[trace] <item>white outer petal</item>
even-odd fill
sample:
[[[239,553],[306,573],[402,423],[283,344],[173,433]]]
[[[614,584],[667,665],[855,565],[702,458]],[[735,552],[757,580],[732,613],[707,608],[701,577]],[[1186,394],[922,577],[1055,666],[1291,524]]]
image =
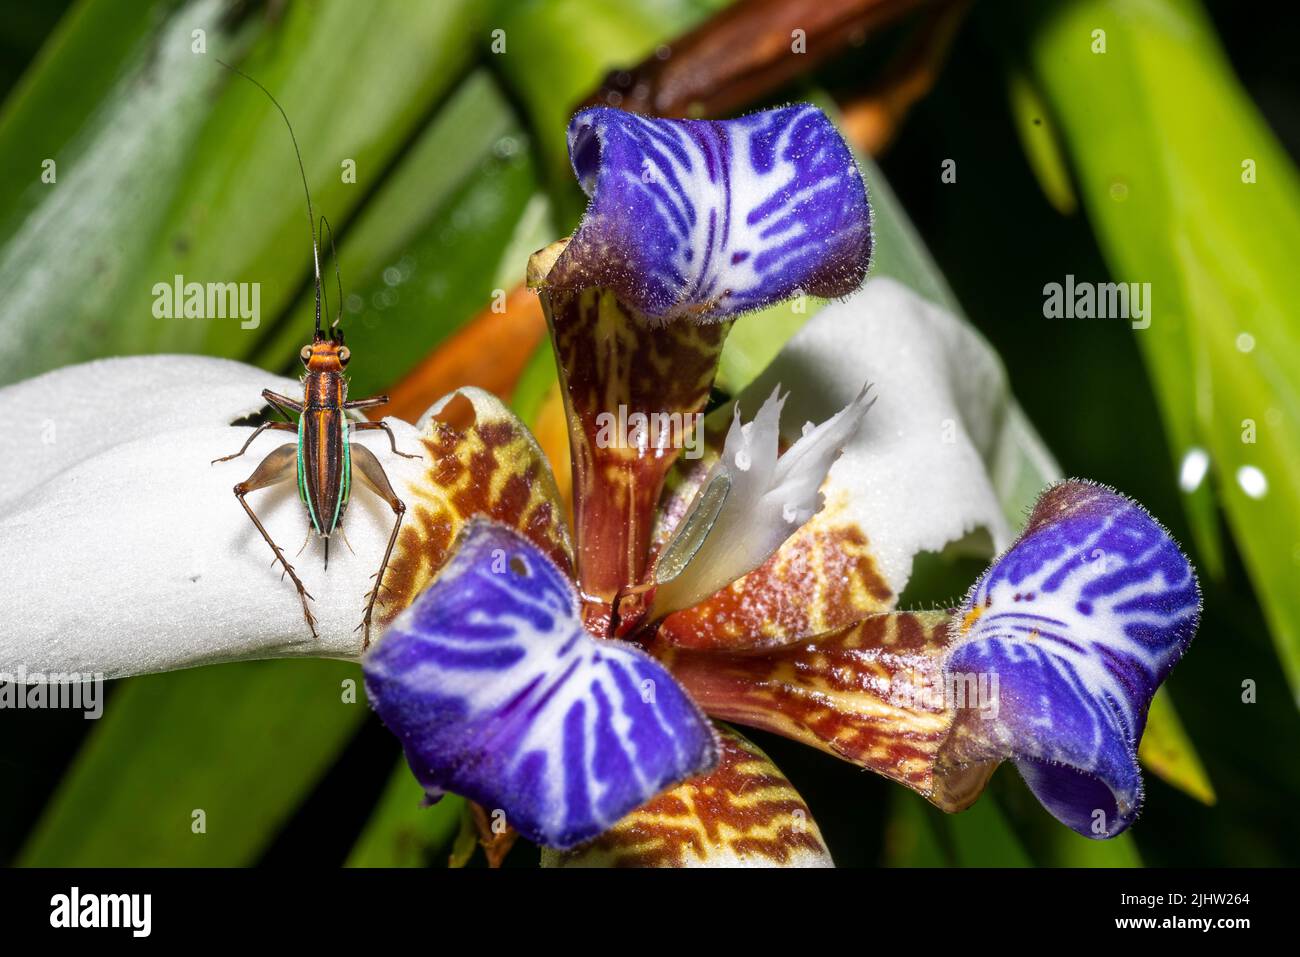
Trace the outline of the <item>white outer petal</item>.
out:
[[[238,362],[188,355],[115,358],[73,365],[0,389],[0,412],[6,427],[0,439],[0,506],[44,482],[67,467],[126,441],[189,426],[224,426],[265,406],[261,391],[268,388],[291,397],[301,397],[301,383]]]
[[[989,541],[971,540],[990,554],[1006,547],[1013,537],[991,474],[1006,454],[1009,429],[1022,427],[999,359],[985,341],[958,318],[890,278],[877,277],[848,299],[830,304],[814,315],[738,400],[752,407],[780,381],[791,389],[782,420],[787,439],[796,439],[803,421],[821,421],[848,405],[868,380],[878,400],[831,468],[822,492],[827,507],[842,505],[869,537],[881,573],[894,594],[900,593],[910,577],[914,556],[923,551],[936,551],[985,529]]]
[[[329,570],[322,569],[322,543],[314,537],[295,559],[310,524],[293,482],[250,494],[248,499],[312,592],[320,639],[310,637],[294,587],[270,567],[272,555],[231,492],[271,449],[297,438],[292,432],[266,432],[238,459],[210,466],[209,459],[236,452],[252,430],[225,424],[262,406],[262,387],[297,395],[299,384],[236,363],[195,357],[159,356],[105,361],[71,367],[0,390],[0,417],[12,425],[0,438],[0,552],[9,571],[3,586],[7,621],[0,637],[0,672],[99,672],[114,677],[236,659],[293,656],[359,657],[362,602],[393,523],[390,509],[356,481],[345,521],[350,551],[337,536],[331,544]],[[400,497],[412,501],[411,487],[424,476],[424,462],[393,457],[386,436],[380,432],[353,438],[375,451]],[[416,430],[405,422],[388,419],[402,452],[420,453]],[[41,421],[54,422],[54,444],[41,443]]]

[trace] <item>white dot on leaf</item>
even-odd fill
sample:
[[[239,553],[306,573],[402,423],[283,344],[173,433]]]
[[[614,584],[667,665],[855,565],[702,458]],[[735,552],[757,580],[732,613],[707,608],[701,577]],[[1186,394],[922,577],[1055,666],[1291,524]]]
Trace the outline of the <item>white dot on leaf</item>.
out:
[[[1243,492],[1251,498],[1260,499],[1267,493],[1268,485],[1266,477],[1262,471],[1254,466],[1247,465],[1239,468],[1236,474],[1237,481]]]
[[[1202,483],[1208,470],[1210,460],[1206,450],[1195,447],[1188,450],[1181,463],[1179,475],[1179,486],[1182,491],[1188,493],[1194,492]]]

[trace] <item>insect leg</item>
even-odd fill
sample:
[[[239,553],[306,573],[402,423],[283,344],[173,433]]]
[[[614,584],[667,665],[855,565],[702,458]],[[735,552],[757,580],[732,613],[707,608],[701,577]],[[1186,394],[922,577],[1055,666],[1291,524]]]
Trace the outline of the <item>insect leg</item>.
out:
[[[395,438],[389,426],[385,423],[381,421],[365,421],[367,422],[354,423],[349,426],[350,430],[355,431],[382,430],[387,434],[390,440],[390,445],[393,452],[400,456],[413,459],[418,459],[422,457],[417,454],[412,454],[402,453],[396,449]]]
[[[291,423],[273,421],[260,424],[248,438],[239,451],[233,454],[212,460],[211,464],[230,460],[243,455],[257,436],[267,429],[283,431],[297,431],[297,426]]]
[[[371,620],[374,606],[383,584],[383,579],[406,509],[404,502],[396,495],[381,464],[371,451],[359,443],[350,443],[352,467],[355,474],[376,494],[387,502],[394,512],[395,520],[373,589],[369,592],[362,622],[359,628],[363,629],[363,649],[369,645]]]
[[[363,409],[376,407],[387,404],[390,400],[388,395],[382,395],[369,398],[353,400],[344,403],[344,408],[350,410]]]
[[[276,393],[266,388],[262,393],[262,397],[274,408],[287,418],[292,418],[291,414],[301,414],[304,407],[302,403],[293,399]]]
[[[253,523],[272,550],[274,555],[293,582],[301,601],[305,618],[313,637],[318,638],[314,618],[307,603],[312,598],[297,575],[246,500],[245,496],[252,491],[268,487],[295,478],[297,473],[297,445],[285,444],[267,455],[248,479],[233,487],[235,495]]]

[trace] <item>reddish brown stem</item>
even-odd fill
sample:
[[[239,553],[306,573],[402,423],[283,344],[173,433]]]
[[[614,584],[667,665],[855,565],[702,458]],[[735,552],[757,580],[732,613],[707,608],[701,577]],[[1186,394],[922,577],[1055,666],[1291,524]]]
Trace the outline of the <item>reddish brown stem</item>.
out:
[[[912,11],[927,4],[927,0],[741,0],[671,44],[662,46],[642,63],[630,69],[612,72],[587,103],[617,106],[627,110],[669,117],[710,117],[730,114],[773,92],[852,45],[860,44],[872,33],[894,23]]]

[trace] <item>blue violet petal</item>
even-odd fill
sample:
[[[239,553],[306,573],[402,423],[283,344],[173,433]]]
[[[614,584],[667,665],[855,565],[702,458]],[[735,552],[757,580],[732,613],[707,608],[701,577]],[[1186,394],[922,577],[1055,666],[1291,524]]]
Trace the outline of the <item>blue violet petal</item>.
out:
[[[548,277],[548,283],[574,289],[594,286],[613,289],[621,301],[653,322],[720,320],[802,294],[831,298],[850,294],[866,277],[872,243],[866,186],[851,151],[825,113],[806,103],[723,121],[655,119],[601,106],[579,112],[570,123],[568,141],[573,172],[592,199],[580,226]]]
[[[399,738],[414,774],[433,799],[452,791],[505,814],[505,821],[531,841],[563,849],[595,837],[654,795],[716,765],[719,749],[712,725],[664,668],[632,645],[590,637],[581,626],[575,590],[565,575],[529,540],[505,526],[477,518],[466,527],[454,555],[437,579],[395,621],[363,661],[367,693],[384,724]]]
[[[1050,488],[1040,498],[1021,537],[977,580],[954,621],[954,643],[945,663],[946,687],[995,689],[993,702],[957,701],[962,738],[957,750],[968,760],[1011,757],[1036,796],[1056,818],[1087,838],[1110,838],[1127,829],[1140,810],[1143,788],[1136,755],[1151,699],[1196,632],[1201,604],[1196,573],[1166,530],[1138,504],[1103,486],[1070,480]]]

